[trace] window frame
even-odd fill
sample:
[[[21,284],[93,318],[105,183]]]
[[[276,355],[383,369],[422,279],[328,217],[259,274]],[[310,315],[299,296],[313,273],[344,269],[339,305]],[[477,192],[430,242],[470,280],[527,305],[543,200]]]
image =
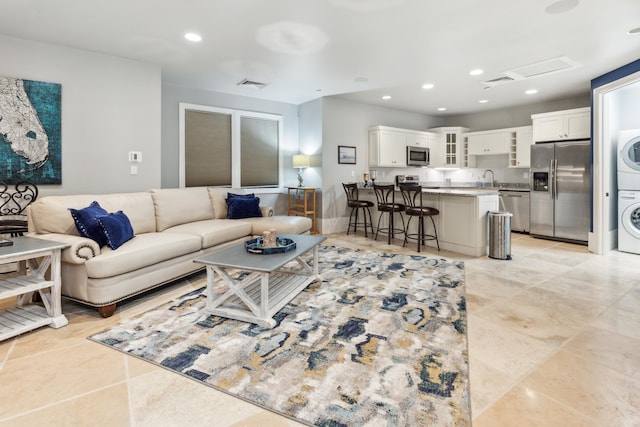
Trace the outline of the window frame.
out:
[[[263,113],[252,111],[233,109],[180,102],[179,105],[179,188],[185,188],[186,182],[185,174],[186,170],[185,159],[186,161],[185,148],[185,119],[186,111],[195,111],[231,115],[231,188],[245,188],[254,190],[258,192],[265,190],[264,192],[271,192],[275,189],[282,192],[284,175],[283,168],[284,166],[283,161],[284,157],[283,152],[283,116],[278,114]],[[276,121],[278,125],[278,183],[271,186],[241,187],[241,119],[244,117],[255,118]]]

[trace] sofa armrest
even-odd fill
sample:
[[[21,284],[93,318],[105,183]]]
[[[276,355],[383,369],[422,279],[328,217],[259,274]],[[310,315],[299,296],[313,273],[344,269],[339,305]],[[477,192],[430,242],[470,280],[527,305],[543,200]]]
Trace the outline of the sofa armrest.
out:
[[[35,233],[27,233],[29,237],[51,240],[64,243],[68,243],[70,247],[63,249],[61,253],[61,261],[73,264],[83,264],[90,259],[98,256],[101,252],[99,245],[94,240],[79,236],[55,233],[45,233],[41,234]]]
[[[260,205],[261,212],[263,217],[270,217],[274,215],[274,211],[273,207],[261,206]]]

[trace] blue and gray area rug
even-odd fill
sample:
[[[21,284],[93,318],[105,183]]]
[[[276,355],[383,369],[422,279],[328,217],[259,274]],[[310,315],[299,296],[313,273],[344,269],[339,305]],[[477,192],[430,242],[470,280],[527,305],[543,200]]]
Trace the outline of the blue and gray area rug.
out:
[[[320,246],[321,282],[314,282],[276,315],[277,325],[273,330],[205,313],[205,287],[95,335],[91,339],[182,374],[259,406],[310,425],[333,426],[466,426],[471,424],[469,393],[464,266],[462,262],[425,257]]]

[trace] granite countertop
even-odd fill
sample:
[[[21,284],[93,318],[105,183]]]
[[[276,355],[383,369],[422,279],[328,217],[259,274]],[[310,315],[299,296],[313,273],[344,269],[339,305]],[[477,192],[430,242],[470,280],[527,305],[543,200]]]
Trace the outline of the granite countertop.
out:
[[[431,188],[423,188],[423,192],[433,194],[438,194],[458,196],[462,196],[473,197],[489,195],[498,195],[498,189],[494,188],[437,188],[439,189]]]
[[[440,188],[432,187],[434,188],[423,187],[423,193],[436,194],[459,196],[474,197],[488,195],[498,195],[498,188],[490,188],[492,187],[480,188],[475,187],[463,188],[458,187],[456,188],[445,188],[447,187]],[[366,187],[359,187],[360,190],[369,191],[373,194],[373,186],[368,186]],[[397,188],[396,191],[400,191]]]

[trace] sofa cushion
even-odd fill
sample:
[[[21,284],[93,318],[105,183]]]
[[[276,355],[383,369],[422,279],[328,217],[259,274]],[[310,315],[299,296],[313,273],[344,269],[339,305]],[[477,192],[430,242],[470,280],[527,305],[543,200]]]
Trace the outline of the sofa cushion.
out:
[[[97,218],[100,216],[107,215],[107,211],[101,207],[97,201],[93,201],[89,206],[79,209],[70,208],[69,210],[74,221],[77,230],[80,235],[88,238],[96,242],[101,247],[107,244],[107,239]]]
[[[194,187],[190,188],[169,189],[151,190],[154,201],[156,226],[157,231],[162,231],[173,226],[186,223],[214,218],[214,212],[208,192],[206,187]]]
[[[214,219],[216,220],[208,220],[178,225],[170,228],[161,233],[170,233],[189,234],[197,236],[201,239],[202,248],[207,248],[230,241],[249,236],[251,236],[252,229],[252,225],[244,220]]]
[[[229,192],[227,200],[227,215],[228,219],[239,219],[255,217],[261,217],[262,215],[260,208],[260,199],[254,195],[237,195]]]
[[[121,210],[128,216],[135,234],[154,232],[156,228],[155,213],[152,195],[148,192],[141,192],[137,193],[117,193],[105,195],[82,195],[48,196],[37,199],[30,207],[30,216],[36,233],[57,233],[75,235],[79,235],[72,217],[68,208],[80,209],[85,207],[95,200],[108,212],[113,212]]]
[[[88,260],[85,264],[88,278],[102,278],[111,277],[132,271],[193,252],[199,251],[201,247],[201,239],[198,235],[174,233],[155,232],[137,235],[134,239],[128,241],[116,250],[112,250],[108,247],[103,248],[100,256]]]
[[[214,218],[219,219],[227,219],[227,205],[226,201],[228,193],[229,188],[215,187],[209,187],[208,190],[212,207],[214,211]]]
[[[127,216],[121,211],[99,216],[96,218],[102,231],[103,235],[106,239],[106,244],[113,250],[118,249],[121,245],[130,240],[134,237],[133,229]]]
[[[301,216],[286,216],[280,215],[275,216],[256,218],[247,218],[240,221],[252,224],[252,235],[262,235],[264,231],[276,229],[276,233],[301,234],[309,232],[312,226],[312,221],[310,218]]]

